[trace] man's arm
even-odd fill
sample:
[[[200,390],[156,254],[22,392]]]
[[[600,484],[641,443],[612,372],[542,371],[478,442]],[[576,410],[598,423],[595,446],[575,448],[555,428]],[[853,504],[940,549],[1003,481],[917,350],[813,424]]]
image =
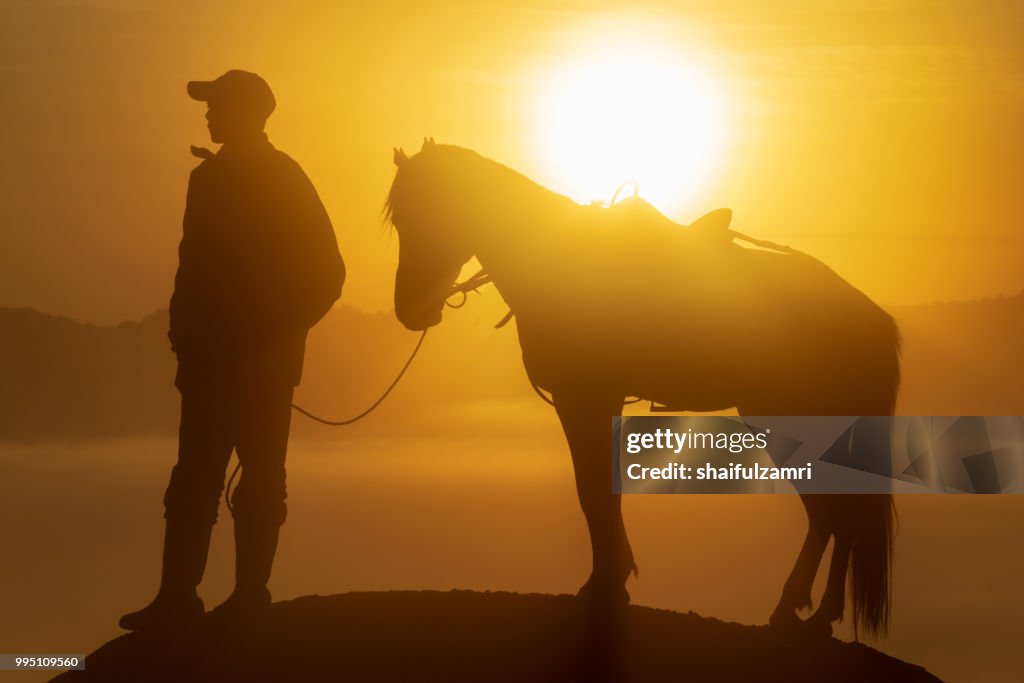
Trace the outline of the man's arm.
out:
[[[277,313],[284,324],[290,327],[309,329],[323,317],[340,297],[346,274],[345,265],[339,250],[335,233],[327,213],[312,183],[298,165],[289,158],[284,200],[285,212],[282,218],[285,230],[284,267],[279,284],[283,290],[277,304],[282,308]]]
[[[198,168],[193,170],[189,178],[184,216],[182,223],[182,238],[178,247],[179,262],[174,281],[174,288],[169,307],[169,326],[168,337],[171,343],[172,351],[179,355],[188,352],[201,325],[197,319],[198,309],[203,299],[197,270],[199,255],[195,253],[197,249],[196,238],[197,222],[201,213],[200,205],[202,192],[200,188],[199,172]]]

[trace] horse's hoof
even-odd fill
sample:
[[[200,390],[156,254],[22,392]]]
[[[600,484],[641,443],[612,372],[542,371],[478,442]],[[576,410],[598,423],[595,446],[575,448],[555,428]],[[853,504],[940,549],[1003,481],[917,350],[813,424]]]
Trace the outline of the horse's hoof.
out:
[[[777,610],[770,615],[769,626],[776,629],[790,631],[798,629],[805,623],[796,615],[795,611],[789,610]]]
[[[805,637],[818,638],[830,638],[833,633],[832,624],[823,618],[813,615],[805,620],[800,619],[793,610],[775,610],[768,621],[771,628]]]
[[[814,615],[802,622],[802,631],[809,636],[816,638],[831,638],[833,634],[833,630],[832,623],[826,619],[818,618]]]
[[[578,598],[590,605],[608,608],[619,608],[626,607],[630,601],[629,593],[623,585],[601,585],[589,580],[577,593]]]

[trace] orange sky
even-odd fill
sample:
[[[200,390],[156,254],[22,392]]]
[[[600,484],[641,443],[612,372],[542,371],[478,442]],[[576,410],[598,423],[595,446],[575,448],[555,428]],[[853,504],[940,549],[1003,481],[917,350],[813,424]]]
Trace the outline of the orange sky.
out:
[[[531,107],[545,74],[593,37],[650,30],[714,74],[730,105],[728,153],[701,192],[667,211],[684,222],[717,205],[734,207],[737,229],[812,251],[883,303],[943,300],[1016,292],[1024,287],[1019,266],[1024,208],[1019,189],[1024,155],[1024,69],[1024,6],[1015,2],[816,2],[812,1],[651,3],[593,2],[323,2],[251,3],[5,0],[0,7],[0,86],[3,90],[0,184],[0,306],[30,306],[104,324],[141,316],[165,304],[170,292],[188,170],[195,164],[187,145],[206,143],[202,106],[187,99],[183,84],[237,67],[262,73],[280,102],[269,128],[273,142],[303,163],[333,218],[350,271],[343,301],[369,310],[390,308],[397,242],[379,226],[379,209],[392,175],[391,146],[417,147],[423,135],[474,148],[558,190],[569,191],[538,149],[539,132]]]

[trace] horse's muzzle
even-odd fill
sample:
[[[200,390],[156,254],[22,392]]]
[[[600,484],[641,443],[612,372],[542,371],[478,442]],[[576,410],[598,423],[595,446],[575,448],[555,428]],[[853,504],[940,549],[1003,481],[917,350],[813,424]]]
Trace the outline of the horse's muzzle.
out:
[[[400,266],[396,274],[394,300],[396,317],[408,330],[421,331],[440,323],[446,298],[451,294],[453,283],[458,274],[458,267],[451,269],[439,269],[435,267],[430,269],[403,267],[400,260]]]
[[[421,331],[441,323],[444,304],[443,291],[437,292],[429,292],[426,296],[423,291],[408,287],[400,279],[395,292],[395,314],[399,321],[408,329],[414,331]]]

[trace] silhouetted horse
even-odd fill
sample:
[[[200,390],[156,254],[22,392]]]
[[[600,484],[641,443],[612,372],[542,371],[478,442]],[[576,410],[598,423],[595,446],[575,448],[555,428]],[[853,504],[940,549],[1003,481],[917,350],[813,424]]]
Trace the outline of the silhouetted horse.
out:
[[[725,230],[685,228],[670,221],[642,200],[629,200],[609,209],[580,205],[475,152],[426,140],[420,152],[411,158],[395,150],[396,173],[385,211],[401,237],[395,292],[395,314],[408,329],[422,330],[441,322],[442,308],[463,265],[475,254],[516,317],[525,368],[532,383],[550,392],[570,447],[579,497],[592,540],[593,570],[579,595],[610,602],[628,602],[625,581],[636,568],[623,523],[619,496],[612,494],[610,416],[620,414],[626,396],[643,397],[681,410],[708,411],[735,408],[745,415],[892,415],[899,381],[899,334],[891,317],[819,261],[803,254],[744,248],[720,237]],[[885,632],[889,614],[891,553],[894,513],[891,495],[803,495],[810,528],[770,623],[831,633],[831,622],[843,617],[848,566],[855,623],[873,633]],[[795,611],[810,606],[811,585],[830,537],[835,540],[826,591],[816,612],[802,623]],[[870,447],[890,449],[888,439],[876,440]]]

